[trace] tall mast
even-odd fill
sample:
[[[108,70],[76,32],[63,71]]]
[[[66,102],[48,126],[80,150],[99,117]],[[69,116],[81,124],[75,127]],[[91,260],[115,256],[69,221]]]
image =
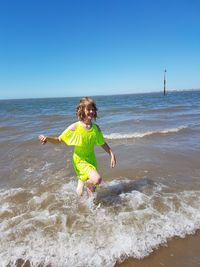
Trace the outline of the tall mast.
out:
[[[166,95],[166,74],[167,70],[165,68],[164,73],[164,95]]]

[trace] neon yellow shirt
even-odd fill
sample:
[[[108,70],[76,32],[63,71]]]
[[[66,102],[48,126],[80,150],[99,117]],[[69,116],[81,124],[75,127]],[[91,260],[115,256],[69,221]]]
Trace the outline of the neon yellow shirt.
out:
[[[66,129],[60,136],[60,139],[68,145],[71,146],[75,146],[73,156],[73,166],[76,173],[80,180],[85,181],[89,178],[89,174],[92,169],[97,170],[97,163],[94,151],[94,145],[103,145],[105,142],[102,132],[100,131],[99,130],[95,123],[92,123],[91,129],[87,130],[85,129],[80,121],[76,123],[76,129],[74,130],[70,130]]]

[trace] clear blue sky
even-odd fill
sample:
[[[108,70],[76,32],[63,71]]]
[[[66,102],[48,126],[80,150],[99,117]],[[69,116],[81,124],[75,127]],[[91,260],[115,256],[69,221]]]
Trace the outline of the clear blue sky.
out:
[[[170,90],[195,89],[200,88],[200,0],[79,0],[0,0],[0,99],[11,98],[59,97],[90,95],[134,93],[157,91],[163,90],[163,70],[167,68],[167,86]]]

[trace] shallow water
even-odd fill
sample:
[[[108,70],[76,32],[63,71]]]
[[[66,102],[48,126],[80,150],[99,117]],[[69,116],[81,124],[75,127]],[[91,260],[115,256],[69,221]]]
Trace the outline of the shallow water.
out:
[[[58,135],[71,123],[75,120],[74,110],[79,98],[16,100],[0,101],[0,143],[1,147],[0,162],[0,236],[1,240],[0,255],[0,266],[13,265],[18,261],[19,266],[28,261],[31,266],[43,265],[60,266],[113,266],[118,262],[130,257],[141,260],[150,257],[155,250],[179,237],[187,239],[187,235],[193,235],[200,227],[200,184],[199,169],[200,147],[199,139],[200,127],[200,91],[192,92],[172,92],[165,97],[158,93],[99,97],[95,98],[99,109],[97,122],[103,131],[107,141],[116,153],[118,162],[117,167],[111,171],[109,167],[109,158],[100,148],[96,148],[97,157],[99,162],[99,169],[103,176],[104,180],[97,192],[94,199],[88,199],[86,192],[80,200],[76,195],[75,191],[77,180],[74,174],[71,162],[72,148],[59,145],[48,144],[44,146],[40,145],[37,139],[38,134]]]

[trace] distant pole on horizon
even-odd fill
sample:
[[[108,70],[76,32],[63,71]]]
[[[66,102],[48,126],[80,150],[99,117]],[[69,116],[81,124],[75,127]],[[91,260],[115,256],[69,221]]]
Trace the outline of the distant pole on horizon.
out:
[[[164,73],[164,97],[166,94],[166,74],[167,70],[165,68]]]

